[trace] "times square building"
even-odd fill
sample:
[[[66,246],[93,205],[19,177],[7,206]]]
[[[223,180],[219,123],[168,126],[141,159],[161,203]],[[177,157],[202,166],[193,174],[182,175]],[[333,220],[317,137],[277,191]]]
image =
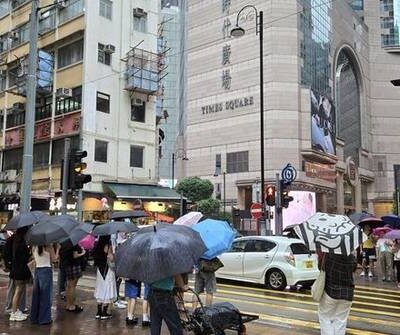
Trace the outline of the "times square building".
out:
[[[400,122],[400,90],[389,82],[400,77],[400,44],[397,23],[400,6],[395,0],[336,1],[314,0],[245,1],[237,0],[192,0],[188,7],[188,99],[185,140],[188,161],[184,162],[182,176],[198,176],[211,180],[215,186],[215,194],[226,206],[240,209],[243,217],[248,216],[251,204],[260,200],[260,97],[259,74],[260,66],[259,37],[256,33],[256,15],[253,9],[244,10],[239,18],[239,25],[247,31],[242,38],[232,38],[229,31],[236,26],[237,13],[247,4],[251,4],[264,13],[264,99],[265,177],[266,185],[275,183],[275,176],[289,162],[297,169],[297,180],[290,186],[294,200],[283,214],[284,226],[300,221],[317,210],[334,213],[348,213],[364,210],[380,215],[393,212],[394,172],[396,165],[400,163],[400,137],[398,133]]]

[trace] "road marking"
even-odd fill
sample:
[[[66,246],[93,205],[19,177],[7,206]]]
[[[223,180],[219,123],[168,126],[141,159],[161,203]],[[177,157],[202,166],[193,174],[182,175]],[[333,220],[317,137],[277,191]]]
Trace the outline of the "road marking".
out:
[[[248,293],[247,294],[243,293],[223,290],[218,290],[218,293],[229,295],[229,294],[234,295],[251,297],[256,298],[260,298],[279,301],[291,302],[299,304],[303,304],[315,306],[319,304],[311,301],[304,301],[295,299],[267,296],[261,296],[256,294]],[[364,309],[355,307],[352,307],[352,311],[356,311],[356,312],[376,314],[396,317],[397,318],[399,317],[399,313],[390,312],[377,310]],[[394,308],[383,305],[372,304],[355,301],[353,304],[372,306],[378,306],[388,308]],[[396,307],[396,309],[400,309],[400,307]]]
[[[229,298],[230,301],[239,303],[248,304],[252,304],[269,308],[275,308],[278,310],[284,310],[300,312],[308,313],[316,315],[317,311],[317,308],[313,309],[306,309],[298,307],[290,306],[286,306],[277,304],[267,303],[252,301],[247,301],[231,298]],[[386,320],[376,319],[369,317],[365,317],[350,315],[349,319],[353,321],[365,322],[369,323],[389,326],[398,327],[399,325],[398,321],[394,321]],[[227,300],[226,298],[219,297],[215,299],[223,300]]]

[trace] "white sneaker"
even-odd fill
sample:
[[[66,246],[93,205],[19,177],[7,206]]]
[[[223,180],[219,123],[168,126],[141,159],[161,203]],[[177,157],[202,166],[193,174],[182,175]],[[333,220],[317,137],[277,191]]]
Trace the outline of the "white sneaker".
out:
[[[361,277],[365,276],[365,271],[362,271],[360,274],[360,276],[363,276]]]
[[[28,317],[28,315],[24,314],[19,310],[18,309],[15,313],[11,313],[10,316],[9,320],[12,321],[25,321]]]
[[[125,300],[119,300],[118,302],[121,304],[125,305],[125,306],[129,303]]]
[[[371,279],[373,277],[373,273],[370,271],[369,271],[368,275]]]
[[[118,301],[114,303],[114,306],[117,308],[121,309],[125,309],[127,306],[124,304]]]

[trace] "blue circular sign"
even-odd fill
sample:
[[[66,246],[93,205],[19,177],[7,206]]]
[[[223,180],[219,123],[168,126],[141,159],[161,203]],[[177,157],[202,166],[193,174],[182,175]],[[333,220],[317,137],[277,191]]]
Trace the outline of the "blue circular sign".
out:
[[[282,170],[281,174],[281,178],[285,181],[283,182],[290,183],[292,182],[296,179],[297,175],[297,171],[290,163]]]

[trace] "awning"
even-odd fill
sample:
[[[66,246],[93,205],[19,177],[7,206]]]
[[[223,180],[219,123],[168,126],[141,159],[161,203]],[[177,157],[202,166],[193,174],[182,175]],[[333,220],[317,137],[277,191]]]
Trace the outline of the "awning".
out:
[[[116,198],[127,199],[156,200],[181,200],[181,195],[174,190],[169,188],[154,184],[132,184],[126,183],[106,182],[102,184],[114,194]]]

